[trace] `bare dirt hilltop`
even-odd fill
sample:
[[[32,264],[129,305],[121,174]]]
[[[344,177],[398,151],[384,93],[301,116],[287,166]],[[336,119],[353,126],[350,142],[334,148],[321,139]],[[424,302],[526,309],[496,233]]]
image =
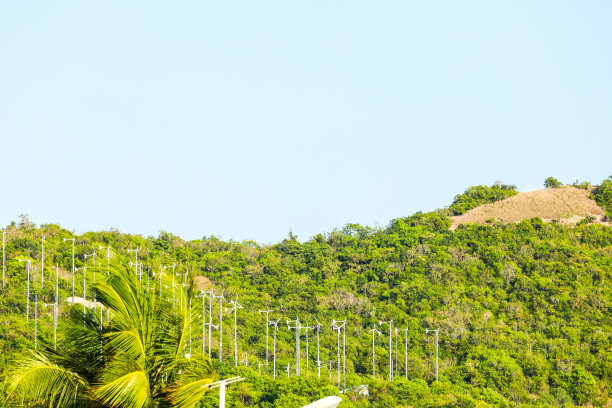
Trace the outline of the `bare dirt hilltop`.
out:
[[[507,223],[538,217],[547,222],[557,220],[561,223],[575,223],[589,215],[596,217],[594,222],[602,222],[606,211],[597,205],[595,201],[590,198],[590,191],[569,186],[559,188],[551,188],[520,193],[504,200],[489,204],[482,205],[471,210],[462,215],[451,217],[453,221],[452,229],[463,223],[476,223],[481,224],[501,221]]]

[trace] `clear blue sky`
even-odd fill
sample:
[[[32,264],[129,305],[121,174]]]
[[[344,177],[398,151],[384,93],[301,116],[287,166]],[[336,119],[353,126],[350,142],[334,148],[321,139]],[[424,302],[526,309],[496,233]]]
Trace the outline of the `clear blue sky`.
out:
[[[578,179],[598,183],[612,172],[612,3],[608,1],[350,1],[245,1],[223,2],[170,1],[4,2],[0,5],[0,164],[1,172],[0,225],[6,225],[25,212],[35,223],[57,223],[78,233],[115,227],[124,232],[156,236],[162,229],[191,240],[210,235],[272,244],[285,238],[291,228],[301,241],[351,222],[373,226],[387,224],[391,219],[450,205],[453,196],[472,184],[515,183],[522,192],[539,188],[549,175],[568,183]]]

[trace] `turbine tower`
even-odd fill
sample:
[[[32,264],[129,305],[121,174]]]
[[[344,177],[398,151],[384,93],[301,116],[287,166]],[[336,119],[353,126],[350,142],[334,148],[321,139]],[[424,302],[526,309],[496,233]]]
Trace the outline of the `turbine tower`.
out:
[[[381,333],[378,329],[377,331],[375,324],[374,327],[370,330],[368,331],[372,333],[372,349],[373,357],[372,366],[373,372],[372,370],[373,376],[374,379],[375,377],[375,334],[380,335],[381,335]]]
[[[237,309],[241,309],[243,308],[238,302],[238,295],[237,295],[235,300],[230,301],[230,303],[233,306],[224,310],[231,312],[229,313],[234,312],[234,330],[235,348],[234,352],[235,356],[235,366],[239,365],[238,364],[238,360],[237,335]]]
[[[407,356],[407,352],[408,334],[409,328],[408,326],[404,329],[400,329],[396,328],[396,333],[401,332],[405,332],[405,342],[404,340],[405,346],[405,377],[407,380],[408,361]]]
[[[439,331],[439,327],[438,329],[431,330],[433,329],[426,329],[426,334],[428,334],[430,332],[435,332],[436,352],[436,382],[438,382],[438,375],[439,371],[438,360],[438,351]]]
[[[379,320],[379,325],[388,324],[389,326],[389,381],[393,381],[393,371],[392,350],[392,341],[393,325],[393,321],[391,318],[390,321],[384,322]]]
[[[338,360],[338,386],[340,389],[340,366],[341,368],[340,359],[340,332],[343,331],[343,363],[342,367],[343,379],[343,386],[345,389],[345,364],[346,360],[345,351],[345,332],[346,320],[340,321],[333,320],[332,325],[333,330],[337,330],[338,334],[337,352]]]
[[[222,336],[223,332],[222,328],[223,316],[223,300],[225,300],[224,295],[222,290],[222,294],[218,296],[213,294],[213,299],[218,298],[220,299],[219,318],[219,332],[220,336],[219,345],[219,360],[221,363],[222,359]]]
[[[268,366],[268,360],[269,350],[268,346],[269,342],[269,324],[267,324],[268,321],[269,323],[269,313],[273,311],[274,310],[270,310],[267,306],[266,310],[257,309],[259,314],[264,313],[266,314],[266,345],[265,362],[266,366]]]
[[[277,378],[276,377],[276,336],[278,328],[278,324],[282,317],[282,315],[275,321],[268,321],[268,324],[274,326],[274,332],[273,339],[274,337],[273,346],[273,379]]]
[[[70,241],[72,241],[72,297],[74,301],[75,293],[75,271],[74,252],[75,238],[67,239],[68,238],[63,238],[63,242]]]
[[[298,317],[297,316],[295,320],[287,320],[288,330],[294,329],[296,333],[296,352],[295,350],[296,358],[296,376],[299,376],[300,374],[300,332],[302,328],[301,324]],[[295,322],[295,326],[291,326],[288,324]]]
[[[26,302],[27,306],[26,307],[26,320],[29,321],[29,311],[30,291],[30,270],[31,260],[30,258],[26,259],[28,260],[19,258],[19,263],[23,262],[27,262],[27,285]]]
[[[309,345],[308,330],[312,330],[315,328],[313,327],[308,326],[308,321],[306,321],[306,326],[303,327],[306,333],[306,376],[308,376],[309,372]]]

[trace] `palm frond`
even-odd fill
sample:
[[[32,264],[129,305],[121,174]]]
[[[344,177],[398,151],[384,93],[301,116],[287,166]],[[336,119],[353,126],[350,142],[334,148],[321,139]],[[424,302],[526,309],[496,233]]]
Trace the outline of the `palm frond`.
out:
[[[23,405],[34,402],[48,407],[59,406],[66,406],[84,397],[89,388],[88,382],[78,374],[52,362],[45,356],[39,353],[32,353],[31,357],[17,362],[7,377],[6,400],[19,401]]]
[[[124,375],[100,387],[94,391],[94,397],[103,403],[111,407],[124,408],[142,408],[150,402],[149,382],[145,371],[135,371]]]

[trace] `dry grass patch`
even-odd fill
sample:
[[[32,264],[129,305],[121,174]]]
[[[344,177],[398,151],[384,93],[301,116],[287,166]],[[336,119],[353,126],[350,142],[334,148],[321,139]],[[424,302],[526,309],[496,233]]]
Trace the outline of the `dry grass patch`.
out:
[[[516,222],[535,217],[539,217],[545,221],[558,220],[563,223],[575,223],[588,215],[596,216],[596,222],[602,222],[606,210],[598,206],[596,202],[589,197],[591,192],[569,186],[561,188],[552,188],[525,192],[498,202],[482,205],[471,210],[462,215],[451,217],[453,221],[452,229],[463,223],[474,223],[483,224],[489,222]]]

